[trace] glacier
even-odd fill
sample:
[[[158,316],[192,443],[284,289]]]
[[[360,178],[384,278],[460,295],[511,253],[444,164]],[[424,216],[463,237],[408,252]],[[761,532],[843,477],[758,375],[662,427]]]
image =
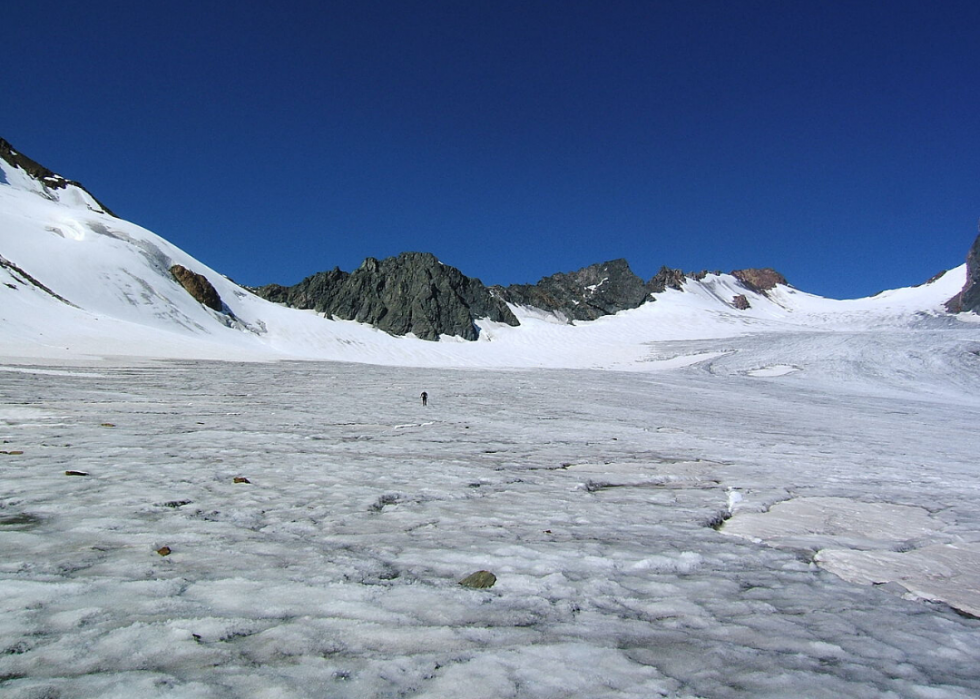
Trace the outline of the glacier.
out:
[[[980,533],[975,436],[980,410],[980,327],[974,314],[949,315],[941,305],[964,285],[964,266],[924,285],[853,300],[823,299],[785,285],[758,295],[729,275],[709,275],[631,311],[571,325],[532,308],[513,307],[521,327],[483,322],[480,341],[426,342],[267,303],[152,232],[108,214],[81,189],[49,190],[0,161],[0,499],[0,692],[6,697],[857,697],[977,697],[976,651],[980,637]],[[227,312],[206,309],[171,279],[172,263],[205,275],[222,295]],[[457,582],[478,569],[497,575],[493,588],[471,591]],[[746,293],[752,308],[739,312],[729,301]]]

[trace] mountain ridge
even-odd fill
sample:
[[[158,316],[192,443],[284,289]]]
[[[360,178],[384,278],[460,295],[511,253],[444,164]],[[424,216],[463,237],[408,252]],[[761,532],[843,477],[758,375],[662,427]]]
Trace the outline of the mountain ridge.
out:
[[[103,204],[79,182],[65,178],[15,149],[9,142],[0,137],[0,159],[17,169],[23,170],[27,175],[36,181],[47,191],[63,189],[74,187],[88,195],[101,209],[105,213],[113,217],[117,217],[110,209]]]
[[[394,335],[413,335],[421,339],[436,340],[445,335],[473,341],[479,338],[478,322],[481,318],[514,326],[521,324],[505,304],[531,308],[550,313],[563,322],[590,321],[656,301],[656,295],[670,288],[682,292],[687,281],[703,279],[709,272],[687,273],[665,267],[646,283],[632,271],[624,258],[593,264],[572,272],[552,274],[533,284],[485,287],[479,279],[463,275],[459,269],[442,263],[431,253],[407,252],[380,260],[369,257],[352,273],[335,268],[310,275],[292,287],[275,284],[249,288],[258,296],[289,307],[317,311],[325,316],[368,323]],[[778,284],[789,286],[784,276],[769,268],[750,268],[730,272],[746,290],[764,295]],[[744,294],[733,294],[730,305],[744,311],[749,303]]]
[[[426,253],[408,253],[381,261],[370,257],[353,273],[334,269],[309,276],[303,288],[266,285],[264,298],[240,286],[151,231],[113,216],[84,189],[38,165],[33,176],[23,168],[26,159],[0,158],[0,320],[6,329],[0,347],[7,355],[67,356],[100,354],[313,359],[463,366],[536,366],[637,368],[658,340],[717,338],[759,332],[919,323],[950,312],[941,306],[970,283],[965,273],[947,274],[917,289],[894,290],[870,299],[837,302],[796,290],[770,269],[688,273],[664,267],[648,282],[637,277],[623,258],[544,278],[536,284],[488,287]],[[53,189],[36,177],[65,184]],[[976,273],[975,255],[964,268]],[[412,344],[421,338],[444,342]]]

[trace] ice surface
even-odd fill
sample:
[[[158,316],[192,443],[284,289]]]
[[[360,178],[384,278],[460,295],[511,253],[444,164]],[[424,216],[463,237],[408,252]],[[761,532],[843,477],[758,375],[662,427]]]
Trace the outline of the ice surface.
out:
[[[900,351],[890,334],[821,356],[819,343],[793,375],[749,376],[750,368],[779,364],[796,337],[742,340],[707,362],[656,374],[560,370],[491,371],[380,367],[334,363],[159,362],[145,365],[50,366],[41,371],[0,372],[0,449],[22,455],[0,455],[0,693],[5,697],[833,697],[977,697],[980,621],[884,585],[856,584],[825,570],[839,546],[827,549],[819,566],[803,548],[773,548],[715,530],[729,514],[778,511],[777,503],[825,501],[865,518],[870,511],[915,513],[896,558],[941,547],[948,561],[975,551],[980,538],[975,450],[980,401],[967,371],[955,369],[965,342],[956,332],[924,332],[916,349],[936,359],[912,381],[894,366],[874,376],[865,361]],[[909,571],[899,558],[868,563],[851,550],[837,568],[845,577],[874,579],[884,566]],[[489,590],[464,589],[456,581],[483,568],[498,576]],[[658,347],[658,352],[689,355],[698,342]]]
[[[0,695],[6,697],[691,697],[980,697],[976,429],[980,412],[980,317],[946,314],[942,304],[964,286],[965,265],[926,285],[848,301],[820,298],[783,285],[758,295],[729,275],[708,275],[630,311],[575,325],[537,309],[514,307],[520,327],[480,320],[480,342],[425,342],[264,302],[147,229],[107,215],[80,189],[51,190],[0,161]],[[168,273],[174,263],[206,275],[230,312],[214,313],[187,294]],[[498,577],[491,590],[465,590],[457,581],[480,569]],[[749,296],[751,309],[735,310],[732,298]]]

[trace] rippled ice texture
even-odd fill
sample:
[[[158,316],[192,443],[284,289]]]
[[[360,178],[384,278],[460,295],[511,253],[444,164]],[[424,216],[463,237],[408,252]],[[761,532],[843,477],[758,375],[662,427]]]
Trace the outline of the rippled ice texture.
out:
[[[187,363],[77,370],[0,372],[0,451],[0,473],[0,693],[5,697],[789,697],[975,697],[980,695],[980,622],[940,604],[904,599],[890,587],[850,584],[814,565],[810,551],[772,548],[714,530],[739,492],[742,506],[759,509],[795,497],[835,497],[924,507],[948,538],[978,539],[980,515],[973,450],[979,408],[932,398],[834,392],[780,377],[701,368],[651,375],[557,370],[495,372],[384,368],[338,364]],[[482,568],[496,573],[497,584],[489,590],[466,590],[456,581]]]

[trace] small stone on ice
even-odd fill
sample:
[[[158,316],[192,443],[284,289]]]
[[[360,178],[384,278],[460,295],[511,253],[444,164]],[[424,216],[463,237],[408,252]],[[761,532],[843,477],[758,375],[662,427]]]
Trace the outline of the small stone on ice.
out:
[[[485,570],[481,570],[470,575],[459,581],[459,585],[470,588],[477,589],[483,589],[492,587],[496,581],[496,576],[492,573]]]

